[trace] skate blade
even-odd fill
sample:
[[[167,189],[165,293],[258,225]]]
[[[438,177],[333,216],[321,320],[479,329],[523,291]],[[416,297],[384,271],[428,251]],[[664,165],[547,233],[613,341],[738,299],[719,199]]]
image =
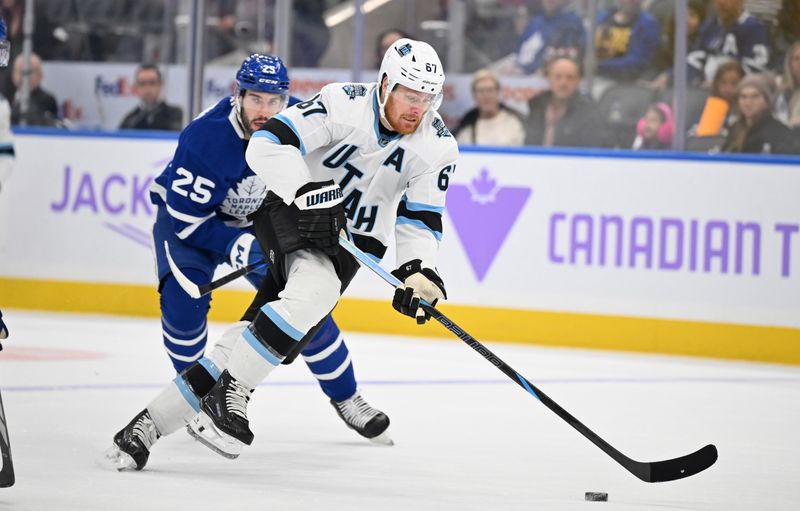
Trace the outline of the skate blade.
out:
[[[216,453],[228,459],[236,459],[241,453],[244,444],[217,429],[209,417],[203,413],[201,413],[187,424],[186,430],[193,438]]]
[[[380,434],[374,437],[369,439],[369,441],[378,445],[393,446],[394,444],[393,440],[391,439],[386,431],[385,431]]]
[[[114,444],[105,451],[98,461],[101,466],[109,470],[126,471],[133,471],[138,470],[135,462],[131,456],[121,450]]]

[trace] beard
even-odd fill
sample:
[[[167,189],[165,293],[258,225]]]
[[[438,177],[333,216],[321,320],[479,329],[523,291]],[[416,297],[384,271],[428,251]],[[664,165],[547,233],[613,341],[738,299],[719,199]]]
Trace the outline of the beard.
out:
[[[266,117],[261,117],[251,120],[247,114],[244,108],[241,108],[240,115],[243,129],[245,133],[248,138],[252,136],[254,132],[260,130],[263,126],[269,119]]]
[[[394,98],[390,95],[384,107],[384,111],[386,119],[394,131],[402,135],[409,135],[415,132],[419,126],[424,116],[425,112],[423,111],[416,115],[409,113],[402,114],[399,112],[400,108],[395,104]]]

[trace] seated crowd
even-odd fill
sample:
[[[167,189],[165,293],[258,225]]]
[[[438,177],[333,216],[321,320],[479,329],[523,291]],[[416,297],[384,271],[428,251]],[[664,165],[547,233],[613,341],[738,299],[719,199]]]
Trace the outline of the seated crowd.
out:
[[[685,115],[685,125],[677,126],[674,108],[673,60],[676,29],[673,0],[600,0],[595,23],[587,23],[586,3],[572,0],[516,0],[530,16],[504,37],[517,37],[516,44],[499,44],[515,51],[475,72],[470,85],[474,106],[461,114],[460,122],[452,130],[460,143],[474,145],[672,149],[675,134],[686,134],[686,148],[691,151],[800,154],[800,3],[795,0],[688,0]],[[137,69],[133,85],[141,104],[118,123],[121,129],[181,129],[183,112],[161,100],[161,76],[158,68],[145,63]],[[30,104],[25,123],[63,127],[54,97],[41,88],[41,59],[32,61]],[[516,103],[520,111],[504,102],[503,81],[507,76],[528,77],[548,86],[537,86],[527,104]],[[400,30],[383,31],[377,42],[378,55],[387,42],[404,34]],[[12,76],[6,94],[13,108],[18,104],[17,79]],[[14,122],[21,120],[17,109]],[[587,59],[587,49],[595,52]]]
[[[522,30],[514,53],[490,66],[500,75],[494,82],[511,75],[540,77],[549,85],[535,92],[527,105],[524,140],[526,145],[650,149],[672,149],[674,135],[681,129],[686,134],[688,151],[800,154],[800,2],[789,0],[687,0],[687,37],[685,126],[675,126],[673,70],[675,35],[674,1],[666,0],[607,0],[597,14],[593,37],[594,59],[585,59],[589,23],[579,15],[571,0],[541,0]],[[492,132],[491,139],[458,139],[464,143],[515,145],[520,134]],[[487,126],[495,110],[477,108],[467,120],[474,125],[476,113]],[[593,63],[591,90],[581,90],[587,84],[581,78],[586,63]],[[503,104],[504,115],[517,115]],[[479,71],[475,78],[486,75],[486,71]]]

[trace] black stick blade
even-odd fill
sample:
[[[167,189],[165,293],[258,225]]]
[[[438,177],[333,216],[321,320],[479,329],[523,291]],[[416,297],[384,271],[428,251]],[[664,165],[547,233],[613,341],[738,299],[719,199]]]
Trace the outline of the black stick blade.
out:
[[[718,453],[716,448],[713,444],[709,444],[695,452],[675,459],[640,464],[642,466],[630,471],[645,482],[663,482],[676,480],[691,476],[700,472],[712,466],[718,460]]]

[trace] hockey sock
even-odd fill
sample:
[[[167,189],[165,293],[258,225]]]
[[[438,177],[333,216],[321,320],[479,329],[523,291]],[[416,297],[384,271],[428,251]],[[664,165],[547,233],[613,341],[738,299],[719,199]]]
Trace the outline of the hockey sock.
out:
[[[197,412],[201,411],[199,401],[208,393],[227,366],[229,356],[233,346],[243,331],[249,323],[241,321],[236,323],[224,333],[207,357],[203,357],[196,363],[190,366],[175,378],[173,382],[189,406]]]
[[[251,324],[241,334],[240,341],[236,343],[231,353],[227,369],[232,376],[246,387],[252,389],[256,387],[274,368],[281,364],[285,357],[303,338],[305,334],[288,323],[284,317],[289,315],[283,312],[280,301],[266,303],[259,311]]]
[[[302,356],[312,373],[318,381],[324,393],[333,401],[340,402],[352,397],[356,391],[356,381],[349,351],[338,327],[329,315],[322,327],[309,344],[302,352]]]
[[[198,413],[199,405],[197,410],[190,405],[181,389],[185,384],[182,379],[182,375],[178,375],[175,380],[164,388],[147,406],[147,408],[153,421],[161,435],[168,435],[176,431],[186,425]]]
[[[161,290],[160,302],[162,314],[162,329],[164,345],[175,369],[179,373],[196,361],[203,355],[207,339],[207,324],[206,317],[210,307],[210,295],[195,299],[191,298],[180,286],[173,276],[169,275],[164,280]],[[204,271],[188,268],[183,271],[190,279],[196,282],[203,282],[209,279]]]

